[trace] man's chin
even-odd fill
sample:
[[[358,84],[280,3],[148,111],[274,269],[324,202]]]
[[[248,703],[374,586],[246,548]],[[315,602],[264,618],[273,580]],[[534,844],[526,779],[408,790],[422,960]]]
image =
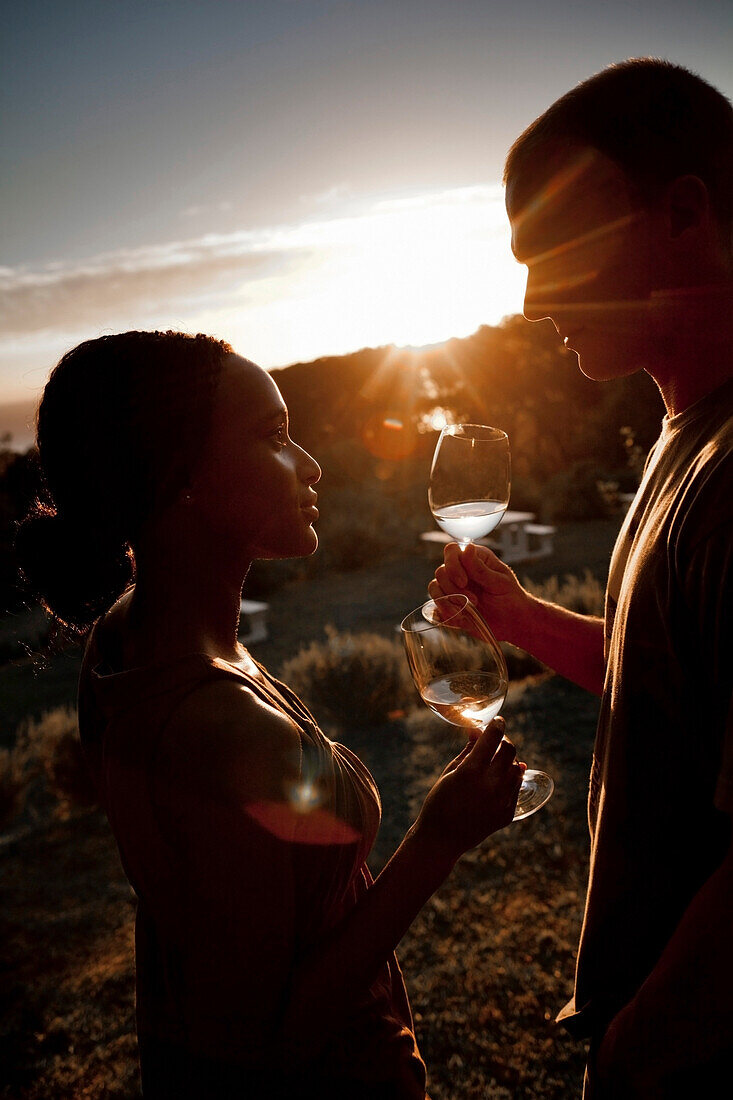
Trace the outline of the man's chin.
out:
[[[644,363],[638,361],[637,357],[628,357],[620,356],[612,361],[589,353],[576,352],[579,369],[584,376],[593,381],[603,382],[629,376],[636,373],[644,368]]]

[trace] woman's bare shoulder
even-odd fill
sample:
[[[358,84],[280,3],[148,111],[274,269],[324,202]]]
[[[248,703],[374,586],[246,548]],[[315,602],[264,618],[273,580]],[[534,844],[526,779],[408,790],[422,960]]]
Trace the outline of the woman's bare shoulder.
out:
[[[288,716],[263,700],[243,681],[223,677],[200,686],[181,702],[166,727],[162,755],[170,778],[177,782],[191,782],[200,790],[212,785],[219,792],[229,789],[241,795],[245,790],[252,795],[275,794],[273,784],[279,786],[288,777],[296,777],[299,771],[301,746],[299,730]]]

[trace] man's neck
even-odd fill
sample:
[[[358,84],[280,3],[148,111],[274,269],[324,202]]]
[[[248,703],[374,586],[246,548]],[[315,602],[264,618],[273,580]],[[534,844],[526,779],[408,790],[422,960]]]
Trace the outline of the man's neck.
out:
[[[710,296],[701,295],[699,300],[680,300],[674,316],[675,303],[667,303],[673,312],[669,322],[657,336],[654,359],[646,369],[659,387],[669,416],[678,415],[733,377],[733,293],[730,289]]]
[[[689,372],[673,372],[666,376],[660,376],[661,372],[649,371],[660,389],[668,416],[673,417],[683,412],[733,377],[733,357],[729,356],[728,360],[711,362],[710,368],[694,376]]]

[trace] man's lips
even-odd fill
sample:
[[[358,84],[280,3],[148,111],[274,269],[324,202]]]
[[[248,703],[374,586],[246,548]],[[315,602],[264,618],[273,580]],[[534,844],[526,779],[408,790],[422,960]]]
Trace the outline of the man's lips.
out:
[[[575,350],[574,342],[576,339],[584,330],[583,328],[580,328],[573,330],[563,338],[563,345],[571,350]]]

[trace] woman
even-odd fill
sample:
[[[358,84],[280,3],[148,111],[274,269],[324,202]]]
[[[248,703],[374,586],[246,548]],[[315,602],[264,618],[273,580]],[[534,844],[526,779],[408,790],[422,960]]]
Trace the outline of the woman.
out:
[[[253,659],[237,638],[241,586],[252,559],[309,555],[316,549],[318,464],[290,438],[283,398],[267,373],[209,336],[134,332],[89,341],[66,353],[47,382],[38,416],[38,446],[49,498],[19,531],[18,551],[25,574],[59,619],[80,630],[91,624],[78,692],[81,737],[130,882],[139,898],[136,928],[137,1020],[144,1095],[148,1097],[364,1097],[424,1100],[425,1070],[414,1039],[410,1010],[394,949],[413,919],[463,852],[511,820],[522,772],[497,720],[445,770],[393,858],[373,883],[365,863],[379,824],[379,795],[365,766],[346,748],[328,741],[300,700]]]

